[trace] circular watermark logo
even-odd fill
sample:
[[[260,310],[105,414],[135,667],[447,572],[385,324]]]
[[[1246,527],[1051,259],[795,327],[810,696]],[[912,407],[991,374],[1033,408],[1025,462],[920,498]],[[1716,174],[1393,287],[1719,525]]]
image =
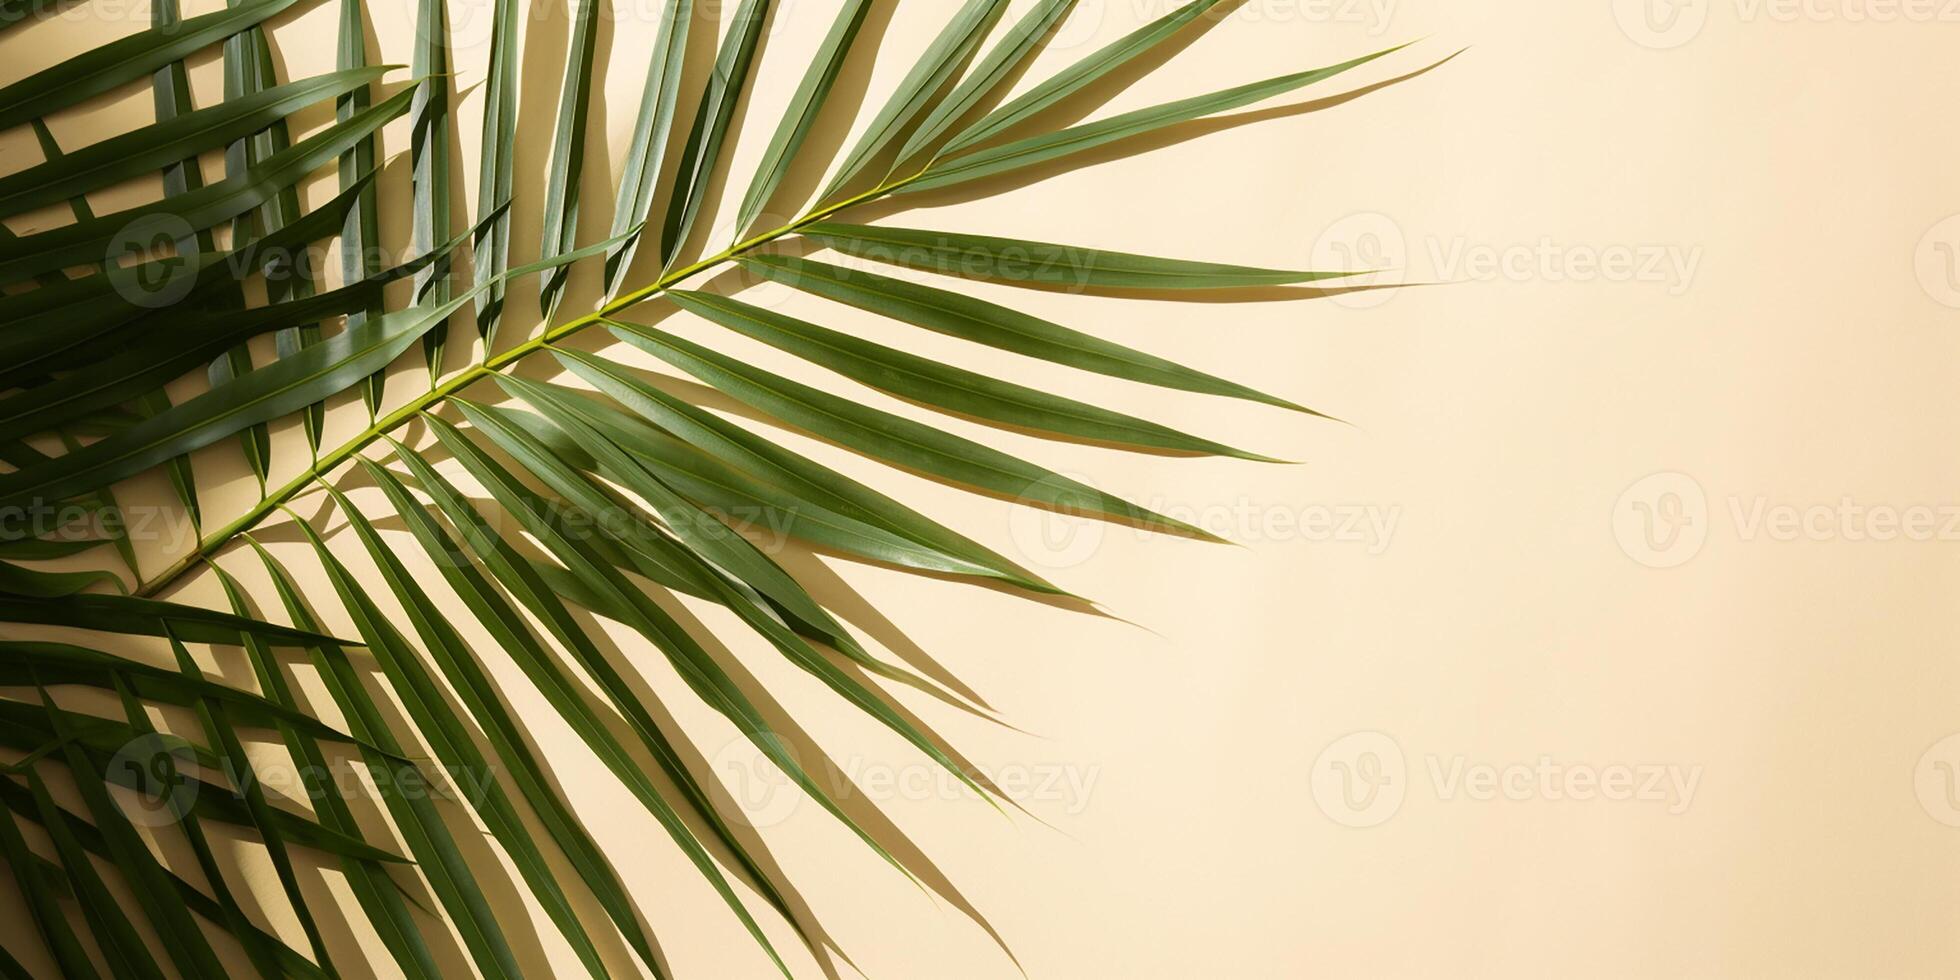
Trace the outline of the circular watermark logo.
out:
[[[1408,784],[1406,758],[1395,738],[1380,732],[1366,731],[1346,735],[1329,744],[1314,761],[1310,773],[1310,787],[1317,805],[1327,817],[1342,826],[1359,829],[1379,826],[1394,817],[1407,797]]]
[[[1387,215],[1376,212],[1364,212],[1347,216],[1327,227],[1315,241],[1311,256],[1311,268],[1326,271],[1350,271],[1358,274],[1325,282],[1325,287],[1333,291],[1329,300],[1349,309],[1363,309],[1381,306],[1394,298],[1397,290],[1386,288],[1366,288],[1343,292],[1348,287],[1382,287],[1398,285],[1406,281],[1409,252],[1406,238],[1399,224]]]
[[[1100,550],[1108,530],[1106,522],[1094,518],[1055,511],[1048,506],[1049,501],[1074,499],[1082,491],[1070,481],[1081,482],[1079,478],[1055,476],[1036,483],[1016,500],[1008,515],[1010,537],[1023,561],[1047,569],[1064,569],[1078,566],[1092,559]]]
[[[1662,471],[1635,482],[1622,493],[1613,509],[1612,522],[1614,535],[1624,553],[1638,563],[1651,568],[1673,568],[1692,560],[1706,543],[1709,527],[1709,510],[1707,496],[1698,482],[1687,474]]]
[[[1916,278],[1928,296],[1946,307],[1960,309],[1960,213],[1944,219],[1930,228],[1917,244],[1913,259]]]
[[[1915,795],[1922,808],[1932,819],[1946,826],[1960,828],[1960,733],[1955,733],[1938,740],[1920,756],[1913,769],[1913,786]]]
[[[132,740],[121,747],[110,760],[107,772],[110,779],[132,790],[137,800],[136,806],[123,808],[131,823],[145,827],[175,826],[191,808],[197,797],[197,781],[184,773],[197,767],[195,752],[190,744],[182,739],[151,732]]]
[[[1637,44],[1655,50],[1668,50],[1687,44],[1699,35],[1708,20],[1710,0],[1613,0],[1614,15],[1623,33]]]
[[[116,293],[135,306],[151,309],[166,307],[182,301],[195,287],[199,262],[196,229],[180,217],[166,214],[151,214],[136,219],[124,226],[110,239],[105,254],[105,270]]]
[[[710,769],[718,775],[736,803],[737,817],[753,828],[764,829],[782,824],[793,816],[802,803],[803,792],[783,769],[750,739],[737,737],[728,743],[710,759]],[[795,760],[794,748],[778,738],[777,743]],[[766,733],[759,737],[775,739],[774,735]]]

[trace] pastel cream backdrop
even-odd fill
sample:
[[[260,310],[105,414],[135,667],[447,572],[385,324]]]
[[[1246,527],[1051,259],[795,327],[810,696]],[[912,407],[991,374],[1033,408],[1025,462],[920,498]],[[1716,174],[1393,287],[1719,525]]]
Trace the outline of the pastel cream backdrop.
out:
[[[1210,546],[1024,514],[803,441],[812,450],[1103,604],[1107,617],[833,560],[838,584],[874,602],[903,636],[996,708],[1008,728],[901,690],[894,695],[1025,801],[1031,820],[946,789],[907,747],[730,629],[734,650],[874,806],[988,919],[1032,977],[1950,977],[1960,972],[1960,816],[1951,784],[1960,720],[1960,542],[1959,281],[1952,272],[1960,208],[1960,23],[1934,5],[1834,0],[1798,8],[1762,0],[1503,2],[1499,0],[1250,0],[1173,60],[1096,111],[1109,113],[1341,59],[1415,37],[1429,39],[1360,77],[1257,111],[1256,125],[1192,127],[1192,138],[977,200],[927,198],[887,222],[1253,264],[1385,266],[1417,288],[1304,302],[1174,303],[972,287],[975,291],[1313,405],[1353,424],[1125,385],[971,348],[801,296],[751,291],[781,308],[1296,460],[1297,467],[1122,455],[948,421],[946,425],[1219,531],[1243,547]],[[729,730],[643,657],[654,687],[755,822],[816,921],[870,977],[1004,978],[1017,969],[966,915],[887,869],[825,814],[753,778]],[[521,682],[512,695],[683,977],[766,977],[769,966],[638,808]],[[587,241],[599,234],[635,111],[655,4],[633,0],[607,26],[602,126],[615,150],[587,183]],[[836,3],[784,0],[729,169],[744,181]],[[147,22],[143,0],[96,0],[97,12],[4,35],[0,61],[10,79]],[[1169,0],[1087,0],[1022,85],[1169,9]],[[948,4],[918,1],[890,17],[884,58],[859,83],[874,106],[930,37]],[[332,67],[335,10],[321,1],[275,22],[284,78]],[[454,0],[459,88],[481,82],[488,3]],[[146,92],[54,120],[56,136],[127,128],[148,113]],[[225,445],[200,455],[220,514],[243,507],[252,489]],[[413,3],[369,2],[384,60],[408,61]],[[523,112],[551,112],[563,53],[525,55]],[[519,952],[540,971],[577,969],[547,920],[514,891],[538,924]],[[1432,73],[1345,101],[1294,107],[1426,65],[1465,45],[1470,50]],[[790,372],[790,359],[676,316],[665,323]],[[518,179],[541,187],[548,130],[528,129]],[[243,853],[276,925],[298,942],[259,856]],[[566,19],[556,4],[525,27],[559,53]],[[769,924],[798,975],[821,975],[779,922]],[[17,132],[0,145],[0,170],[39,159]],[[463,160],[473,161],[479,99],[461,101]],[[217,92],[219,65],[210,54],[193,64],[201,99]],[[177,599],[220,604],[215,582],[195,575]],[[330,873],[308,885],[325,900],[352,901]],[[536,210],[518,213],[518,242],[536,241]],[[337,944],[372,945],[362,929],[334,926]],[[724,240],[740,184],[712,223]],[[274,549],[309,570],[292,536]],[[262,585],[243,554],[225,566]],[[10,888],[0,920],[24,921]],[[399,123],[383,153],[406,153]]]

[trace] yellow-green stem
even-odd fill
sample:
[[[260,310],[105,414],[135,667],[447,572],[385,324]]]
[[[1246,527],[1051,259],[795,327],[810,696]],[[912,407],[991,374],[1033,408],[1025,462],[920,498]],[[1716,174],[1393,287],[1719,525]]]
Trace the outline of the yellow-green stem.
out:
[[[136,595],[154,596],[199,562],[214,555],[239,534],[251,528],[311,484],[326,476],[382,435],[410,421],[479,380],[495,374],[551,344],[655,296],[685,280],[850,207],[887,194],[915,181],[923,174],[915,174],[815,210],[783,226],[747,239],[717,254],[665,274],[652,283],[603,305],[600,309],[547,330],[499,354],[491,355],[371,424],[367,429],[334,451],[317,457],[313,465],[276,490],[262,494],[261,501],[245,514],[200,540],[198,547],[158,575],[143,582]]]

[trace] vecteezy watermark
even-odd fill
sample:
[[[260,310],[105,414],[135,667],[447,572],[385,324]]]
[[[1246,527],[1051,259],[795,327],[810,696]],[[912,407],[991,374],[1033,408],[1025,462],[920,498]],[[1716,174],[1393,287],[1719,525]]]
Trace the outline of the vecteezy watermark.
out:
[[[1706,541],[1709,521],[1707,497],[1699,483],[1687,475],[1673,472],[1651,474],[1629,486],[1618,499],[1612,513],[1612,532],[1625,553],[1639,563],[1654,568],[1670,568],[1686,563],[1699,553]]]
[[[1810,23],[1871,24],[1960,24],[1960,0],[1612,0],[1613,15],[1624,35],[1642,46],[1657,50],[1676,49],[1699,37],[1715,11],[1726,8],[1738,24],[1768,23],[1783,24]]]
[[[1960,309],[1960,214],[1954,214],[1933,225],[1922,237],[1914,250],[1913,261],[1916,278],[1929,297],[1946,307]]]
[[[117,294],[133,305],[147,309],[159,309],[182,301],[196,286],[200,261],[197,233],[185,219],[169,214],[151,214],[131,221],[112,236],[105,252],[103,268]]]
[[[1422,756],[1422,771],[1434,803],[1620,803],[1652,806],[1669,817],[1687,813],[1701,784],[1703,766],[1672,763],[1598,763],[1562,760],[1544,753],[1529,761],[1478,761],[1461,754],[1430,753]],[[1310,772],[1310,787],[1318,808],[1332,821],[1348,828],[1377,827],[1396,817],[1411,797],[1409,759],[1396,739],[1378,731],[1362,731],[1336,738],[1317,756]]]
[[[1840,541],[1853,543],[1960,542],[1960,503],[1905,504],[1861,501],[1846,495],[1834,500],[1804,501],[1777,500],[1770,494],[1725,494],[1713,503],[1699,481],[1681,472],[1662,472],[1638,479],[1619,496],[1612,513],[1612,531],[1622,550],[1636,562],[1654,568],[1674,568],[1698,556],[1717,526],[1725,527],[1736,541],[1747,543],[1766,541],[1779,543]]]
[[[1960,828],[1960,732],[1942,737],[1926,749],[1915,763],[1912,772],[1913,791],[1920,805],[1932,819],[1949,827]]]
[[[1327,226],[1315,240],[1311,258],[1317,270],[1356,272],[1353,276],[1326,283],[1332,301],[1350,308],[1375,307],[1390,301],[1397,291],[1381,288],[1415,281],[1454,283],[1526,282],[1560,284],[1618,284],[1660,289],[1670,296],[1684,295],[1698,278],[1704,255],[1702,247],[1675,243],[1630,241],[1578,242],[1545,237],[1529,242],[1490,242],[1461,237],[1427,236],[1413,242],[1396,220],[1377,211],[1349,215]]]
[[[810,775],[822,791],[841,804],[859,797],[872,803],[975,800],[977,793],[959,775],[934,762],[921,761],[899,764],[852,755],[834,768],[811,772],[785,743],[779,748]],[[747,739],[734,739],[713,755],[709,764],[735,801],[740,820],[761,830],[783,823],[798,813],[808,795],[766,752]],[[1020,804],[1040,807],[1045,812],[1076,816],[1088,808],[1101,775],[1100,765],[1058,762],[1012,762],[977,768],[968,773],[975,783]]]
[[[1359,548],[1372,558],[1388,551],[1404,516],[1401,506],[1367,503],[1269,503],[1243,498],[1197,505],[1154,498],[1138,502],[1143,509],[1225,540],[1241,544],[1304,542]],[[1076,567],[1094,558],[1113,535],[1131,535],[1140,542],[1158,541],[1163,534],[1143,523],[1119,524],[1054,508],[1055,495],[1037,492],[1023,495],[1008,512],[1008,531],[1019,557],[1031,565],[1050,570]]]
[[[132,823],[150,828],[174,825],[191,812],[202,795],[215,792],[241,801],[250,790],[270,791],[286,798],[308,801],[316,808],[327,794],[343,800],[369,796],[369,778],[383,796],[399,799],[424,799],[481,804],[497,778],[495,768],[391,761],[375,766],[347,759],[318,765],[296,765],[287,760],[259,760],[244,768],[221,756],[217,783],[200,768],[194,748],[184,738],[151,732],[126,743],[110,758],[104,778],[133,792],[135,805],[121,807]]]
[[[86,506],[76,503],[39,500],[25,504],[0,507],[0,543],[34,539],[56,543],[106,542],[125,537],[132,542],[157,544],[162,550],[177,551],[195,540],[196,527],[190,515],[182,507],[139,505],[124,507]]]

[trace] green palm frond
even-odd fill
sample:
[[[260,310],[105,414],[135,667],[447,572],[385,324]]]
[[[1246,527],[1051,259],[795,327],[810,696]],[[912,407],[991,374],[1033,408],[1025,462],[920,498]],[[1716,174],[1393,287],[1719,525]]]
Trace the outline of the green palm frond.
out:
[[[496,903],[512,887],[529,893],[590,975],[669,974],[658,923],[646,919],[472,637],[481,631],[630,795],[755,941],[757,962],[790,973],[766,926],[777,918],[819,957],[840,954],[789,900],[773,860],[704,786],[692,748],[589,617],[619,624],[882,862],[971,908],[836,798],[670,595],[703,600],[997,808],[1014,805],[877,682],[925,690],[956,711],[986,706],[873,651],[756,530],[757,522],[844,559],[1054,596],[1064,590],[921,511],[700,405],[620,357],[645,354],[754,414],[881,463],[1020,504],[1207,541],[1207,532],[939,425],[875,408],[859,391],[873,388],[944,416],[1139,451],[1273,461],[1262,453],[774,311],[715,286],[722,271],[998,350],[1130,382],[1321,415],[1306,406],[960,290],[961,283],[1184,298],[1246,288],[1318,296],[1361,269],[1283,270],[852,220],[868,204],[962,184],[963,195],[1004,193],[1003,177],[1326,82],[1400,48],[1074,125],[1041,128],[1051,111],[1110,82],[1232,5],[1194,0],[1006,98],[1076,2],[1041,0],[1010,19],[1006,0],[962,0],[835,161],[813,149],[818,118],[858,111],[836,96],[848,62],[907,56],[866,42],[874,0],[842,0],[833,11],[744,0],[725,17],[689,0],[664,0],[646,65],[603,63],[600,0],[574,0],[563,50],[527,57],[518,0],[494,0],[483,85],[459,89],[444,0],[419,0],[408,70],[373,65],[362,0],[338,0],[334,71],[282,81],[274,17],[320,0],[244,0],[189,19],[159,0],[151,27],[0,86],[0,130],[31,126],[45,156],[0,182],[0,659],[0,850],[39,940],[0,952],[0,975],[335,976],[363,952],[335,940],[307,883],[317,866],[338,870],[390,973],[436,978],[464,962],[487,978],[522,975],[527,922]],[[645,74],[612,208],[584,194],[591,114],[607,69]],[[777,19],[822,38],[780,118],[739,126]],[[140,85],[151,89],[154,123],[84,145],[58,146],[47,117]],[[660,325],[665,314],[723,329],[844,378],[835,388],[795,381]],[[195,543],[170,555],[142,552],[123,523],[155,470],[171,489],[160,510],[188,521]],[[508,884],[423,787],[445,777],[481,788],[461,801],[517,875]],[[474,213],[459,213],[456,109],[466,97],[484,105]],[[265,847],[280,894],[243,895],[212,835],[221,832]],[[225,513],[192,464],[210,453],[244,453],[253,502]],[[753,176],[728,183],[733,242],[706,233],[738,142],[766,140]],[[295,761],[308,806],[262,779],[253,746],[266,740]],[[109,214],[91,210],[88,196],[157,174],[162,196]],[[196,104],[185,64],[221,48],[223,99]],[[38,0],[0,9],[0,32],[56,31]],[[520,141],[546,148],[539,195],[513,178]],[[596,265],[602,300],[572,316],[574,268]],[[529,82],[556,93],[548,118],[520,116],[518,89]],[[374,805],[323,775],[349,761],[379,793]],[[226,600],[222,611],[164,597],[205,578]],[[306,434],[308,455],[286,459],[270,431],[290,419]],[[507,299],[534,277],[544,319],[527,325]],[[203,645],[242,655],[250,680],[209,668]],[[156,857],[149,836],[179,836],[196,869]],[[764,220],[802,187],[822,188],[792,221]],[[296,927],[283,939],[256,910],[282,902]],[[386,379],[419,346],[427,382]],[[331,169],[334,194],[308,209],[301,189]],[[561,57],[562,78],[521,80],[524,64]],[[331,705],[306,701],[294,658],[316,675]],[[305,549],[281,560],[261,541],[282,528]],[[302,496],[327,506],[341,527],[293,512]],[[407,213],[383,210],[383,184],[398,176]],[[516,214],[540,220],[538,241],[513,242]],[[382,527],[405,529],[422,554],[398,554]],[[614,343],[597,352],[560,343],[586,330]],[[333,408],[358,403],[365,419],[349,437]],[[403,118],[407,145],[386,146],[383,127]],[[383,262],[381,242],[407,241],[411,256]],[[405,152],[403,174],[382,174],[385,151]],[[331,246],[336,285],[310,257]],[[687,54],[712,38],[698,78]]]

